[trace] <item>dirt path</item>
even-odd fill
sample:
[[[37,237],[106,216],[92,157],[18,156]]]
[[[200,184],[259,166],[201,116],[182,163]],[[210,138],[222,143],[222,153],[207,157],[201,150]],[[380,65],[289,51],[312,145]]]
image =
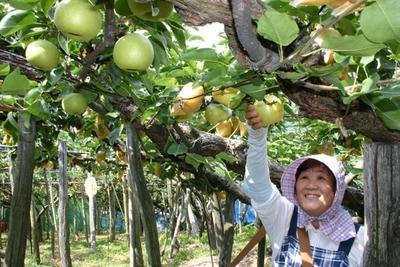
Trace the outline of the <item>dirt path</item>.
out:
[[[212,265],[210,256],[206,256],[204,257],[200,257],[192,260],[181,265],[181,267],[212,267],[213,265]],[[236,266],[241,267],[256,267],[257,265],[257,250],[253,250]],[[213,258],[214,266],[214,267],[218,267],[218,256],[214,256]],[[270,266],[270,265],[267,259],[266,262],[265,266]]]

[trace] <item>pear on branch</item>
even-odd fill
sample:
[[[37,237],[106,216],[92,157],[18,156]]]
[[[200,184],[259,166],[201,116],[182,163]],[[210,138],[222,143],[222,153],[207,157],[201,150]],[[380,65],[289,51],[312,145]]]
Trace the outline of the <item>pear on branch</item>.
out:
[[[239,105],[240,103],[240,101],[235,102],[237,103],[233,103],[232,104],[231,99],[238,94],[239,90],[237,88],[231,87],[227,87],[229,88],[222,89],[218,89],[213,91],[212,94],[212,98],[214,102],[222,104],[228,107],[233,109]]]
[[[318,34],[314,40],[316,44],[320,47],[322,47],[323,42],[328,38],[330,38],[341,37],[341,36],[340,32],[330,27],[325,27],[321,25],[318,25],[315,31],[311,32],[311,36],[313,36],[318,33]],[[331,49],[323,49],[324,63],[328,65],[329,64],[333,64],[334,62],[334,51]]]
[[[95,131],[97,136],[99,140],[103,140],[107,138],[109,136],[110,132],[110,131],[106,125],[105,122],[105,117],[101,116],[102,115],[97,115],[95,121]]]
[[[224,137],[228,137],[232,134],[234,129],[231,120],[226,120],[217,124],[215,130],[215,134]]]
[[[201,107],[204,101],[204,89],[201,85],[193,89],[193,83],[187,83],[181,90],[177,96],[175,101],[172,106],[170,114],[173,117],[179,120],[185,120],[191,117],[194,112],[198,111]]]

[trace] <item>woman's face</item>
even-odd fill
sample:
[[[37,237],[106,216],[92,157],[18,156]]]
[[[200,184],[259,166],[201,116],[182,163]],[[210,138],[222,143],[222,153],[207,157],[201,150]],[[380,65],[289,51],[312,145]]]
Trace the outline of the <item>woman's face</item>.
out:
[[[317,166],[305,170],[300,173],[297,179],[296,184],[296,194],[298,202],[301,208],[306,211],[309,215],[314,216],[319,216],[325,212],[332,204],[335,194],[335,185],[334,178],[327,168],[323,166]]]

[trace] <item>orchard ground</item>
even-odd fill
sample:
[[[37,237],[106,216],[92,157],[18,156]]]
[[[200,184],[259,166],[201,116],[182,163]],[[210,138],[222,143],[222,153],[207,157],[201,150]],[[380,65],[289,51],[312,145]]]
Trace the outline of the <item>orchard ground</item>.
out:
[[[78,241],[74,240],[73,232],[71,235],[71,256],[73,266],[98,267],[120,267],[129,266],[129,248],[126,234],[118,234],[114,242],[109,242],[106,232],[96,236],[97,242],[95,251],[91,251],[90,247],[85,240],[84,233],[79,233],[80,236]],[[205,234],[200,238],[197,236],[188,236],[185,231],[179,234],[180,249],[171,260],[169,257],[170,239],[168,239],[162,261],[163,266],[182,266],[186,267],[211,266],[218,266],[218,252],[213,250],[213,261],[214,265],[212,265],[210,257],[210,252],[208,248],[207,236]],[[41,264],[36,266],[31,250],[29,242],[27,246],[25,266],[29,267],[38,266],[61,266],[56,246],[56,260],[51,260],[51,254],[50,239],[46,239],[46,235],[44,232],[44,242],[40,244],[41,258]],[[237,255],[254,235],[258,229],[253,225],[242,226],[242,232],[240,233],[238,227],[235,230],[235,234],[233,252],[233,258]],[[248,267],[257,266],[257,248],[255,247],[242,261],[238,266],[241,267]],[[160,233],[160,249],[163,249],[165,242],[165,233]],[[270,266],[270,255],[265,258],[265,266]],[[5,245],[5,239],[3,234],[3,245]],[[144,244],[141,245],[145,254]],[[267,242],[267,255],[268,253],[268,240]]]

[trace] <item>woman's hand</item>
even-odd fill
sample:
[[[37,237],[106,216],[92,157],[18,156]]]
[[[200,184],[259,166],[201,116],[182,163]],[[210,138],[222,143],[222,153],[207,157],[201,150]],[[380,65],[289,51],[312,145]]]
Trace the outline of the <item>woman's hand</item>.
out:
[[[245,116],[246,116],[247,122],[252,128],[253,129],[255,130],[263,127],[262,121],[259,115],[255,109],[253,105],[248,105]]]

